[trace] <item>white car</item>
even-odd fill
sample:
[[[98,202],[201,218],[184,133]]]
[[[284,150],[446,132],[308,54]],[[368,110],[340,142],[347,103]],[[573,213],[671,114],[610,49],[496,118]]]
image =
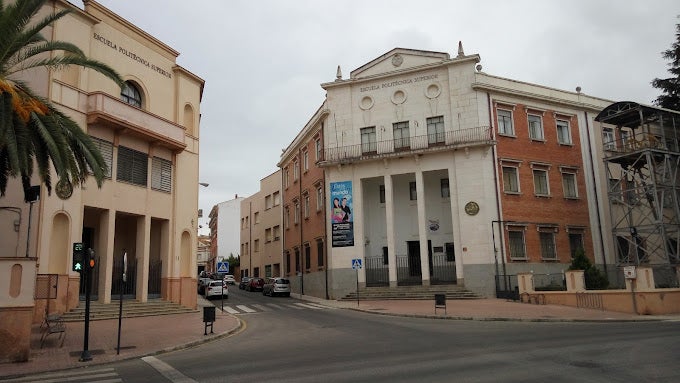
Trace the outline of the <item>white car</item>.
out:
[[[205,298],[209,299],[216,296],[219,297],[223,297],[228,300],[228,285],[221,280],[211,280],[205,287]]]
[[[226,276],[225,274],[223,281],[228,284],[233,285],[237,284],[236,283],[235,279],[233,275],[227,274]]]

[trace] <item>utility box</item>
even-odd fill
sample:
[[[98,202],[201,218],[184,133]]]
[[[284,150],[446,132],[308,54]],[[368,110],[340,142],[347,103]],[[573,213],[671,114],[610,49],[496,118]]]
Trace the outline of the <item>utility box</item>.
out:
[[[213,332],[213,323],[215,320],[216,315],[215,312],[216,307],[214,306],[204,306],[203,309],[203,321],[205,326],[204,329],[204,335],[207,335],[207,330],[208,326],[209,326],[211,330],[211,335]]]
[[[634,266],[625,266],[623,269],[625,279],[635,279],[637,278],[636,271],[636,267]]]

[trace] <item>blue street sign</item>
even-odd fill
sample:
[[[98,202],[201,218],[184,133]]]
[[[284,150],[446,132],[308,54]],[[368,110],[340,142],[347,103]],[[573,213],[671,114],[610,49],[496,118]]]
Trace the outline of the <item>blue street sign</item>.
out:
[[[358,269],[362,269],[362,259],[353,259],[352,262],[352,268],[356,270]]]
[[[217,272],[222,273],[229,273],[229,263],[227,262],[218,262],[217,267]]]

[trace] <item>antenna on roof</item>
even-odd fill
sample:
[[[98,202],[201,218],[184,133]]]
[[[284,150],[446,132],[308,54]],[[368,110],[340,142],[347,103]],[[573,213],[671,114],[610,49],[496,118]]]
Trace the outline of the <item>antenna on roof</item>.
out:
[[[458,48],[458,56],[456,57],[463,57],[465,56],[462,44],[462,41],[459,41]]]

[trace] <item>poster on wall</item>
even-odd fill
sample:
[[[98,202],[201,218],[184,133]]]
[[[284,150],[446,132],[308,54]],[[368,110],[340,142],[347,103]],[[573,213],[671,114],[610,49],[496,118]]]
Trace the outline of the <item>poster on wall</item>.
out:
[[[332,233],[332,247],[341,247],[354,246],[353,219],[352,188],[352,181],[343,181],[341,182],[332,182],[330,185],[331,215]]]

